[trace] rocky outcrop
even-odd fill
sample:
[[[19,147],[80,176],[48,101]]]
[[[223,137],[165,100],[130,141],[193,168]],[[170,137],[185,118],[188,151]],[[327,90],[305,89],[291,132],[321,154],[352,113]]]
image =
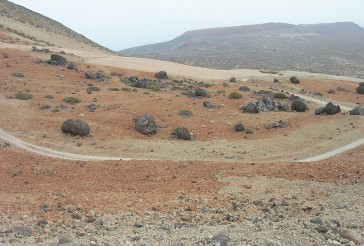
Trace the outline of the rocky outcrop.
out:
[[[148,114],[144,114],[144,115],[137,117],[135,121],[135,127],[137,131],[143,134],[148,135],[153,135],[157,133],[158,129],[157,125],[155,124],[155,120],[153,116]]]
[[[251,114],[255,113],[259,113],[258,107],[257,107],[256,103],[250,102],[252,103],[250,103],[247,105],[242,107],[241,109],[243,113],[251,113]]]
[[[76,135],[81,136],[85,136],[89,135],[90,131],[90,128],[88,123],[84,121],[80,120],[77,120],[69,119],[65,121],[64,122],[61,127],[62,132],[76,136]]]

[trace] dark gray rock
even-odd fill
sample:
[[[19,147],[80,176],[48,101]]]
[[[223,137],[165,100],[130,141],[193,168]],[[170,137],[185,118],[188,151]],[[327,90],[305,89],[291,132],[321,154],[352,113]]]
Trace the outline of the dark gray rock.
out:
[[[75,66],[72,62],[68,64],[67,69],[72,70],[76,69],[75,68]]]
[[[210,103],[212,102],[206,101],[204,101],[203,104],[204,107],[209,108],[209,109],[213,107],[214,106]]]
[[[356,88],[356,91],[360,94],[364,94],[364,85],[362,86],[360,86]]]
[[[142,228],[144,226],[143,222],[139,221],[137,221],[136,223],[135,221],[134,227],[138,228]]]
[[[155,78],[160,79],[168,79],[168,77],[167,72],[163,71],[160,71],[155,74]]]
[[[328,93],[331,94],[335,94],[336,91],[333,89],[329,89]]]
[[[28,226],[16,226],[18,227],[14,227],[13,230],[15,234],[15,236],[16,238],[31,237],[33,233],[33,231],[32,227]]]
[[[260,98],[256,104],[258,108],[259,111],[267,112],[270,111],[278,111],[278,106],[273,100],[270,96],[262,96],[264,97]]]
[[[275,80],[272,82],[277,83],[280,81],[278,79],[273,79]]]
[[[291,109],[298,112],[305,112],[308,108],[305,102],[301,99],[297,99],[293,101],[292,100]]]
[[[59,237],[58,243],[61,244],[68,244],[72,242],[72,241],[69,236],[67,236],[63,235]]]
[[[146,79],[142,79],[144,80],[138,80],[134,82],[133,82],[132,86],[138,88],[147,88],[147,84],[148,80]]]
[[[320,217],[316,217],[310,220],[310,222],[314,224],[324,225],[324,222],[322,218]]]
[[[252,102],[247,105],[242,107],[241,109],[243,113],[259,113],[259,111],[257,105],[254,103]]]
[[[87,122],[80,120],[67,119],[62,125],[61,128],[62,132],[73,135],[85,136],[89,135],[90,132],[90,128]]]
[[[339,105],[335,105],[330,102],[326,104],[325,107],[320,107],[319,109],[315,110],[315,114],[318,115],[325,114],[329,115],[333,115],[338,113],[341,112],[341,109]]]
[[[221,233],[218,234],[213,236],[212,239],[208,240],[209,245],[210,244],[224,246],[228,246],[230,239],[230,237]]]
[[[90,71],[86,71],[85,74],[86,79],[95,79],[96,78],[95,74]]]
[[[43,227],[48,224],[48,221],[45,219],[40,219],[39,221],[38,219],[37,225]]]
[[[176,137],[174,138],[185,140],[191,140],[192,137],[189,131],[186,127],[180,127],[176,128],[173,134]]]
[[[98,105],[91,103],[93,104],[88,105],[88,111],[91,112],[95,112],[98,107]]]
[[[296,95],[292,94],[289,99],[290,101],[294,101],[295,100],[300,99],[300,97]]]
[[[236,77],[231,77],[229,81],[233,83],[237,82],[236,81]]]
[[[296,76],[292,76],[291,78],[290,76],[290,82],[295,84],[299,84],[300,82],[300,81]]]
[[[155,120],[153,116],[148,114],[146,114],[139,116],[135,121],[135,127],[137,131],[143,134],[148,135],[153,135],[157,133],[158,129],[157,125],[155,124]]]
[[[319,225],[319,226],[315,228],[317,232],[321,233],[325,233],[329,231],[329,228],[324,225]]]
[[[196,88],[194,95],[197,97],[205,97],[209,94],[204,90],[199,88],[197,90]]]
[[[353,110],[352,110],[348,112],[352,115],[360,115],[364,116],[364,107],[360,105],[360,106],[355,107]]]
[[[245,127],[243,123],[243,122],[240,121],[236,123],[234,127],[235,131],[240,132],[241,132],[245,131]]]
[[[241,91],[245,91],[243,92],[250,91],[250,88],[247,86],[242,86],[238,89]]]
[[[132,76],[127,79],[131,82],[135,82],[139,80],[137,76]]]
[[[47,62],[52,65],[62,66],[66,65],[67,61],[63,56],[57,54],[52,54],[51,57],[51,59]]]

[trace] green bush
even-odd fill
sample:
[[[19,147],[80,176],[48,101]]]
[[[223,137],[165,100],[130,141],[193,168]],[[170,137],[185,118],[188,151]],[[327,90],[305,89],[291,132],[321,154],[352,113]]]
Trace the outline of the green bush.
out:
[[[115,87],[110,87],[112,88],[108,88],[108,90],[113,91],[120,91],[120,89]]]
[[[54,99],[54,96],[52,95],[46,95],[45,98],[50,99]]]
[[[286,97],[285,93],[281,92],[276,93],[274,94],[274,98],[281,99],[285,99]]]
[[[23,100],[29,100],[33,98],[34,97],[30,94],[26,92],[18,92],[15,96],[16,99]]]
[[[189,118],[193,116],[193,113],[191,111],[187,110],[182,110],[177,114],[180,116],[184,118]]]
[[[125,92],[130,92],[131,90],[131,88],[129,87],[123,87],[121,90]]]
[[[100,91],[100,88],[96,86],[91,86],[87,88],[90,90],[95,91]]]
[[[41,106],[40,104],[40,109],[47,110],[51,108],[51,106],[47,104],[42,104]]]
[[[63,100],[65,102],[72,104],[80,103],[81,101],[81,100],[75,97],[64,97]]]
[[[122,75],[122,74],[114,71],[110,73],[110,76],[114,76],[121,77]]]
[[[17,72],[16,72],[12,74],[13,76],[21,78],[25,77],[23,73]]]
[[[229,95],[229,99],[241,99],[242,98],[242,94],[241,94],[237,92],[234,92]]]

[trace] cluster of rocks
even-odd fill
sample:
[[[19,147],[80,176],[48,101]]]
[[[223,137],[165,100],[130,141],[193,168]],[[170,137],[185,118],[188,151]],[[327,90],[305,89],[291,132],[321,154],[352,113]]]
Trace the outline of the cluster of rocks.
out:
[[[315,110],[315,114],[318,115],[325,115],[323,114],[329,115],[333,115],[338,113],[341,112],[341,109],[339,105],[334,105],[333,103],[329,102],[323,107],[321,107]]]
[[[33,46],[32,49],[33,52],[37,52],[48,53],[50,52],[50,50],[45,48],[39,49],[35,46]]]
[[[99,82],[102,82],[107,81],[111,78],[107,76],[101,72],[98,72],[94,73],[90,71],[86,71],[85,74],[86,79],[95,80]]]
[[[249,128],[245,127],[244,123],[241,121],[240,121],[236,123],[234,127],[234,130],[237,132],[245,132],[247,134],[253,134],[254,132],[255,131],[251,128]]]
[[[60,55],[56,54],[52,54],[50,59],[47,63],[51,65],[61,66],[65,66],[67,63],[67,59],[64,57]]]
[[[359,115],[364,116],[364,107],[361,105],[358,106],[353,109],[354,110],[349,111],[350,115]]]
[[[242,107],[241,110],[244,113],[252,113],[252,114],[261,112],[282,111],[289,111],[289,107],[287,104],[283,104],[279,102],[274,101],[273,99],[273,95],[269,94],[260,98],[258,101],[249,103],[248,105]]]

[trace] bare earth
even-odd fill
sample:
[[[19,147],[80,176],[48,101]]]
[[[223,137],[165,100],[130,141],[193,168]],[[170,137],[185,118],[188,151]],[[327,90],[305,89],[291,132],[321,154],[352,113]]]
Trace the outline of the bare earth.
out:
[[[54,48],[50,48],[53,52],[65,51],[67,60],[75,63],[78,71],[33,61],[49,59],[50,54],[30,52],[31,46],[16,44],[2,44],[0,50],[9,54],[10,58],[0,58],[0,69],[2,76],[0,83],[0,126],[2,130],[0,144],[0,245],[57,245],[67,238],[72,245],[361,245],[364,241],[364,201],[363,197],[364,121],[362,116],[352,116],[346,111],[364,102],[364,97],[356,93],[358,79],[287,71],[282,71],[280,76],[249,70],[219,71],[145,59],[119,57],[104,53]],[[133,75],[152,80],[156,71],[165,70],[172,79],[190,79],[212,84],[208,89],[211,98],[200,99],[183,96],[181,90],[154,91],[142,89],[127,91],[110,91],[111,86],[120,89],[127,87],[116,75],[104,83],[84,79],[86,70],[121,73],[123,79]],[[276,92],[282,90],[299,95],[301,90],[305,88],[309,111],[304,113],[290,112],[271,112],[251,115],[241,113],[240,108],[259,97],[253,91],[268,90]],[[63,159],[44,156],[19,148],[12,136],[30,145],[61,152],[94,157],[93,161]],[[67,118],[81,118],[91,125],[91,135],[83,138],[63,134],[59,128]],[[144,113],[154,115],[160,128],[155,136],[145,136],[135,131],[133,118]],[[327,101],[342,105],[342,113],[330,116],[316,116],[313,111]],[[178,126],[185,126],[194,134],[195,141],[179,141],[171,138],[171,132]],[[338,152],[335,156],[307,163],[296,163],[352,144],[356,145]],[[229,94],[238,90],[241,85],[247,85],[252,91],[242,93],[244,98],[236,100],[227,99]],[[234,124],[242,120],[245,126],[254,129],[254,134],[234,132]],[[10,98],[19,91],[26,91],[33,95],[33,99],[25,101]],[[286,128],[266,129],[263,125],[280,121],[288,123]],[[82,102],[73,106],[61,101],[66,96],[77,96]],[[191,110],[193,118],[178,117],[179,110]],[[298,75],[302,82],[293,86],[289,81],[290,75]],[[102,89],[89,94],[85,91],[90,83]],[[20,229],[21,225],[31,227],[32,231],[29,237]],[[215,107],[209,110],[201,105],[204,100],[209,100]],[[343,87],[347,90],[328,95],[327,90]],[[89,112],[87,106],[92,103],[99,105],[95,112]],[[23,78],[13,76],[14,71],[24,73]],[[62,104],[68,108],[58,111],[53,109]],[[237,83],[228,82],[231,76],[237,77]],[[95,158],[116,158],[109,162]],[[50,110],[41,109],[41,105],[50,105]],[[321,92],[323,97],[313,96],[314,92]],[[280,83],[273,83],[273,78],[278,78]],[[45,95],[52,95],[54,99],[46,99]]]

